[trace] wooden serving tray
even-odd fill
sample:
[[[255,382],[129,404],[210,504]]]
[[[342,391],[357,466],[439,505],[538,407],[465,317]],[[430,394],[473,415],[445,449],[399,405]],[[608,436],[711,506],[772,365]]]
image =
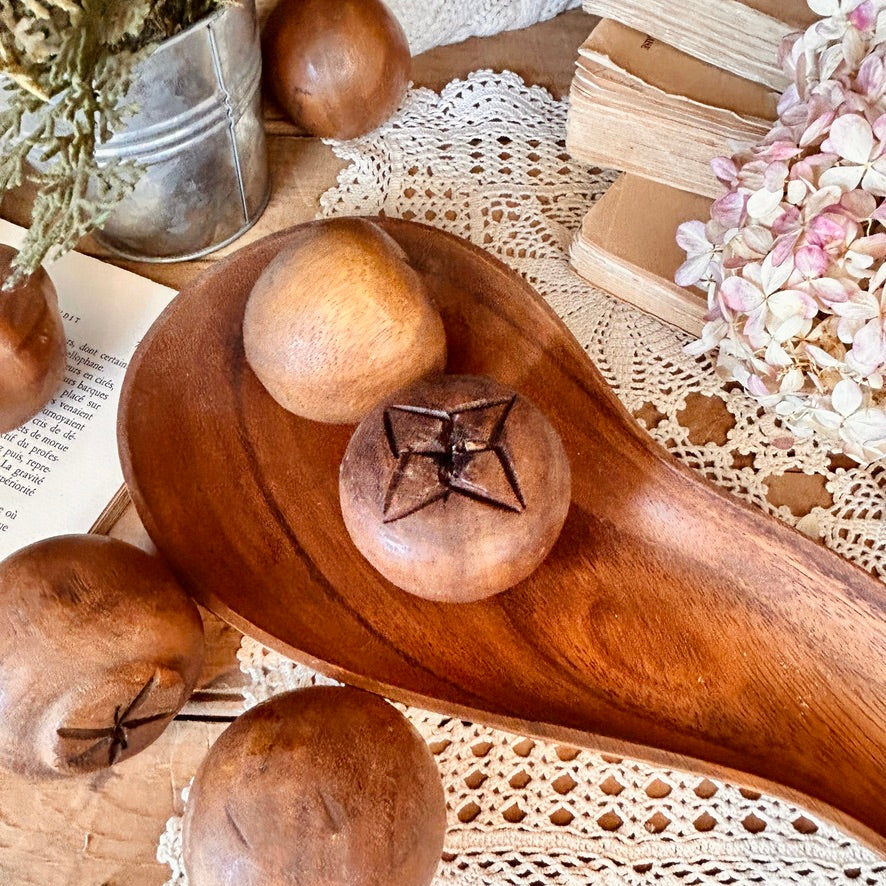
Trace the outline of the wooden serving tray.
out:
[[[455,237],[413,223],[379,219],[425,277],[447,324],[451,372],[485,373],[521,391],[545,412],[563,437],[573,468],[573,501],[562,536],[541,569],[520,585],[488,601],[457,606],[420,600],[392,587],[360,557],[345,531],[338,506],[338,466],[353,428],[315,424],[286,413],[268,396],[245,362],[240,336],[244,305],[254,281],[289,236],[285,231],[248,246],[189,285],[159,319],[131,363],[122,397],[118,431],[125,475],[140,516],[161,552],[199,602],[267,645],[340,679],[409,703],[514,730],[720,775],[795,799],[886,852],[886,593],[878,581],[798,533],[721,492],[673,461],[627,414],[566,328],[527,283],[485,252]]]

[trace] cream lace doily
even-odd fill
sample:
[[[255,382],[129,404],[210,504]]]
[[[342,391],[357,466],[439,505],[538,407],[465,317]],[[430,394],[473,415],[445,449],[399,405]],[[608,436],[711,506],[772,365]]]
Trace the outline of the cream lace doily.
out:
[[[569,268],[566,252],[588,204],[612,182],[613,173],[588,169],[569,159],[564,144],[566,105],[509,73],[479,72],[447,86],[441,94],[412,90],[403,109],[377,132],[333,148],[349,165],[322,200],[323,214],[383,214],[419,220],[459,234],[488,249],[525,275],[562,317],[624,403],[679,458],[738,495],[793,523],[798,517],[767,499],[767,478],[800,469],[821,482],[822,500],[804,519],[804,528],[869,570],[881,575],[883,565],[881,467],[860,468],[833,461],[814,442],[783,450],[779,427],[760,417],[753,403],[739,392],[724,392],[705,358],[688,358],[681,350],[687,337],[586,285]],[[436,753],[447,793],[450,826],[436,886],[543,886],[689,884],[886,884],[886,861],[796,807],[715,781],[583,751],[575,751],[411,709],[407,712]],[[321,678],[246,639],[240,655],[251,678],[250,703]],[[711,441],[684,419],[688,403],[697,408],[702,397],[718,404],[717,439]],[[179,822],[172,820],[157,856],[173,867],[173,886],[182,886]]]
[[[386,4],[398,19],[405,30],[412,54],[416,55],[433,47],[458,42],[474,36],[489,36],[503,31],[522,28],[553,17],[563,11],[580,6],[581,0],[471,0],[467,3],[450,0],[386,0]]]

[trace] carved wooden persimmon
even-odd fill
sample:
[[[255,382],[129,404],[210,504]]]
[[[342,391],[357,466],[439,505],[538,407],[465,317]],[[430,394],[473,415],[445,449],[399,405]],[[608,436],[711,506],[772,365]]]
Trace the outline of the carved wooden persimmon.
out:
[[[529,575],[544,559],[559,535],[570,504],[570,466],[558,434],[544,415],[525,398],[485,376],[438,376],[401,391],[373,411],[358,427],[345,453],[340,472],[340,500],[345,524],[357,548],[383,575],[400,588],[429,599],[460,603],[480,599],[507,589]]]
[[[280,0],[265,26],[263,39],[264,79],[292,121],[311,135],[340,139],[350,139],[375,129],[397,110],[406,92],[411,65],[410,50],[402,28],[381,0]]]
[[[94,535],[73,535],[47,539],[22,549],[0,563],[0,764],[29,775],[74,775],[107,767],[138,752],[159,736],[190,695],[200,671],[204,646],[202,622],[197,608],[159,559],[117,539]]]
[[[191,886],[286,886],[298,883],[328,886],[428,886],[439,863],[446,823],[444,794],[435,761],[422,737],[396,709],[378,696],[348,687],[313,687],[279,695],[242,715],[219,737],[196,774],[184,819],[183,857]]]
[[[287,410],[316,421],[340,423],[358,422],[380,401],[399,388],[443,368],[446,358],[446,335],[440,315],[429,298],[422,278],[412,269],[399,245],[369,219],[347,218],[305,228],[292,238],[257,279],[246,306],[243,324],[244,351],[250,366],[271,396]]]
[[[40,411],[62,384],[66,363],[66,339],[59,310],[56,290],[45,270],[41,267],[24,282],[9,291],[0,290],[0,434],[18,427]],[[0,285],[11,275],[11,263],[18,253],[12,248],[0,243]]]

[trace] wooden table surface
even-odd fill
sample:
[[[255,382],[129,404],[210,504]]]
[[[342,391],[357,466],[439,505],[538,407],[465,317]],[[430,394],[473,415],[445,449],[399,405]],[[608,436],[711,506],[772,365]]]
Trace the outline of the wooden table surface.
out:
[[[37,783],[0,771],[0,886],[158,886],[166,881],[169,869],[155,861],[156,844],[168,818],[181,810],[180,791],[190,780],[209,746],[241,708],[240,688],[244,682],[235,657],[241,635],[206,612],[208,652],[200,687],[190,703],[159,740],[142,753],[97,776],[83,780]],[[438,89],[453,79],[480,68],[515,71],[528,82],[544,86],[560,97],[568,92],[578,48],[593,27],[595,19],[577,10],[527,29],[432,50],[414,59],[413,78],[417,85]],[[317,217],[320,195],[334,184],[342,165],[327,145],[298,133],[270,104],[266,111],[272,199],[258,224],[235,244],[203,260],[174,264],[115,263],[166,285],[180,288],[214,261],[268,233]],[[150,549],[151,544],[131,506],[113,528],[112,534]],[[28,194],[8,195],[0,207],[2,217],[27,225]],[[88,239],[82,251],[106,258]],[[258,4],[263,13],[273,0]]]

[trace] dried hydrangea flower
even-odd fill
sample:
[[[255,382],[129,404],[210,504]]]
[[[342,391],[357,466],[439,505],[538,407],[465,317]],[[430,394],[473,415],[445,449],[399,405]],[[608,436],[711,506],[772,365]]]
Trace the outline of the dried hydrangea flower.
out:
[[[710,222],[684,222],[676,235],[688,258],[677,273],[677,282],[706,290],[709,310],[701,338],[686,349],[694,355],[716,350],[718,374],[738,382],[797,436],[819,435],[836,448],[863,462],[886,457],[886,163],[886,0],[808,0],[810,8],[822,18],[802,33],[786,38],[778,56],[791,83],[778,104],[778,119],[762,143],[713,162],[712,169],[727,192],[712,204]]]

